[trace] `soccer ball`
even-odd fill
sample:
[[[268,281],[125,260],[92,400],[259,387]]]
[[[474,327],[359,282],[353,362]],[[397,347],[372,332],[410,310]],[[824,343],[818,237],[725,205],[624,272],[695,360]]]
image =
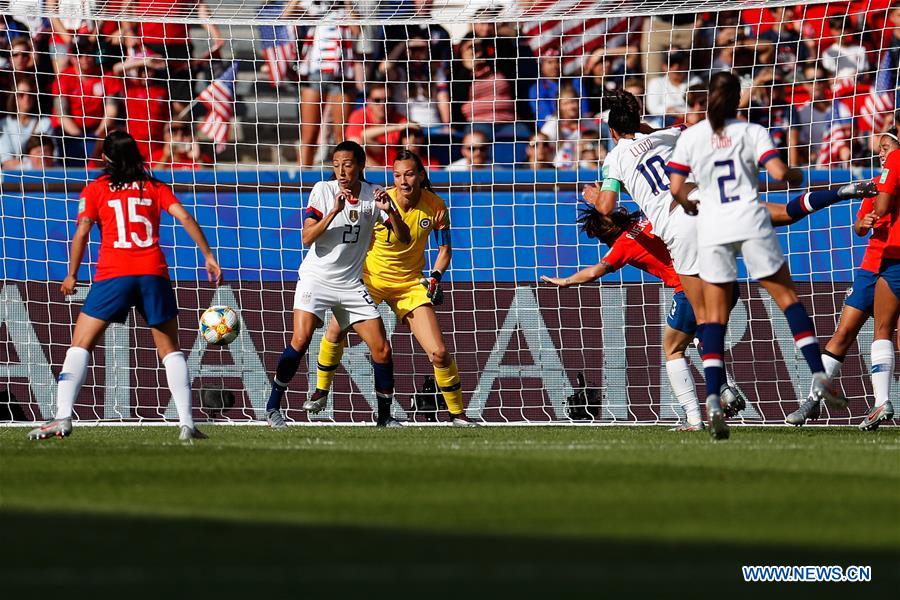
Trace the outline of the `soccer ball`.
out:
[[[200,319],[200,333],[207,342],[214,345],[227,345],[234,341],[240,332],[240,319],[236,311],[227,306],[212,306],[203,313]]]

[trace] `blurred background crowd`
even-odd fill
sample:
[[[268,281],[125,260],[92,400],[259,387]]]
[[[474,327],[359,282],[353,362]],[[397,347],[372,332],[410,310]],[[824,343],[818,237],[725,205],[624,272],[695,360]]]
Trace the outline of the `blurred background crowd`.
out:
[[[639,97],[648,123],[655,126],[690,125],[704,118],[707,80],[716,70],[734,70],[744,82],[743,116],[768,128],[777,146],[792,166],[871,167],[873,135],[894,125],[900,58],[900,6],[892,0],[866,0],[782,8],[586,20],[497,23],[497,9],[485,2],[470,15],[472,24],[353,26],[341,24],[360,16],[360,3],[341,0],[292,0],[261,5],[260,17],[319,18],[323,24],[314,27],[215,25],[190,26],[163,19],[137,22],[33,17],[26,0],[0,0],[0,166],[4,169],[90,168],[101,164],[97,140],[113,129],[125,129],[137,138],[147,161],[157,169],[197,169],[223,164],[319,166],[333,145],[347,138],[365,145],[370,166],[390,165],[399,147],[419,151],[430,168],[457,170],[515,167],[535,169],[599,169],[612,141],[602,119],[604,94],[622,88]],[[150,18],[184,2],[209,24],[210,9],[196,0],[130,0],[137,13]],[[89,0],[43,0],[65,15]],[[431,15],[431,0],[403,0],[418,15]]]

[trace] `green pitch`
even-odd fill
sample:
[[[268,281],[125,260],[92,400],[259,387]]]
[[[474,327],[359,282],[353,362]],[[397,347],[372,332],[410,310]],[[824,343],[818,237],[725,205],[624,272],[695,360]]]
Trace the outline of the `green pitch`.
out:
[[[212,439],[185,446],[177,443],[175,427],[112,428],[78,427],[70,439],[27,443],[24,429],[0,429],[0,586],[7,590],[42,590],[38,595],[130,589],[126,597],[160,597],[161,592],[195,590],[217,597],[258,598],[257,591],[366,590],[365,597],[390,590],[420,590],[428,597],[492,592],[555,597],[564,590],[643,591],[655,596],[694,588],[693,597],[727,586],[730,595],[770,593],[773,587],[741,583],[741,564],[873,565],[871,584],[829,584],[854,595],[897,590],[900,569],[900,430],[889,427],[870,435],[851,429],[735,429],[729,442],[712,443],[706,434],[678,434],[659,428],[411,428],[379,431],[373,428],[296,427],[282,433],[259,427],[204,427]]]

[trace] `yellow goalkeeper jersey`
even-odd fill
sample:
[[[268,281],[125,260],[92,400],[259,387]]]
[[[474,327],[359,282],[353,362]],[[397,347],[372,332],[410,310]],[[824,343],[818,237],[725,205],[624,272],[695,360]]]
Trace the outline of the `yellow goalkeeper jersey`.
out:
[[[375,227],[372,246],[367,255],[364,267],[364,273],[373,280],[391,284],[400,284],[418,280],[422,277],[425,266],[425,252],[430,234],[435,231],[441,231],[443,236],[448,234],[450,225],[448,210],[443,200],[432,192],[423,189],[417,205],[405,212],[396,200],[397,196],[397,188],[391,188],[386,191],[394,201],[399,214],[410,230],[411,240],[409,244],[403,244],[396,239],[396,234],[380,222]],[[439,246],[448,243],[449,238],[438,238]]]

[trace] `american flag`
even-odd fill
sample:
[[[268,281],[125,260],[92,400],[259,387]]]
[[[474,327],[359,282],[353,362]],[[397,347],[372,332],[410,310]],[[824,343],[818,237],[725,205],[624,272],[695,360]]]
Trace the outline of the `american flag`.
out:
[[[833,166],[844,162],[841,157],[842,150],[851,150],[851,128],[853,116],[847,106],[835,99],[827,118],[830,124],[820,144],[816,164],[820,166]]]
[[[881,132],[885,127],[887,116],[895,109],[896,93],[895,86],[897,79],[897,58],[900,53],[900,48],[892,48],[885,52],[876,75],[874,86],[860,108],[861,120],[865,123],[866,128],[874,132]]]
[[[286,80],[291,62],[296,61],[298,57],[297,44],[292,27],[281,25],[260,25],[258,29],[263,55],[268,66],[269,77],[273,87],[277,87],[279,83]],[[269,2],[260,9],[258,16],[276,18],[281,16],[284,8],[284,2]]]
[[[594,50],[600,47],[612,48],[624,46],[628,43],[628,33],[641,30],[641,18],[613,17],[563,20],[553,19],[523,23],[522,35],[528,39],[528,43],[535,55],[539,56],[551,50],[558,51],[562,59],[563,73],[568,75],[580,73],[581,66]],[[596,4],[596,0],[559,0],[555,2],[547,2],[546,10],[552,10],[558,13],[562,10],[575,11],[585,10],[588,6]],[[536,6],[529,13],[530,17],[541,11]]]
[[[228,69],[210,83],[197,97],[197,102],[203,105],[207,110],[207,114],[201,122],[200,131],[216,143],[216,151],[220,152],[224,149],[234,115],[234,100],[235,96],[234,81],[239,63],[236,59]]]

